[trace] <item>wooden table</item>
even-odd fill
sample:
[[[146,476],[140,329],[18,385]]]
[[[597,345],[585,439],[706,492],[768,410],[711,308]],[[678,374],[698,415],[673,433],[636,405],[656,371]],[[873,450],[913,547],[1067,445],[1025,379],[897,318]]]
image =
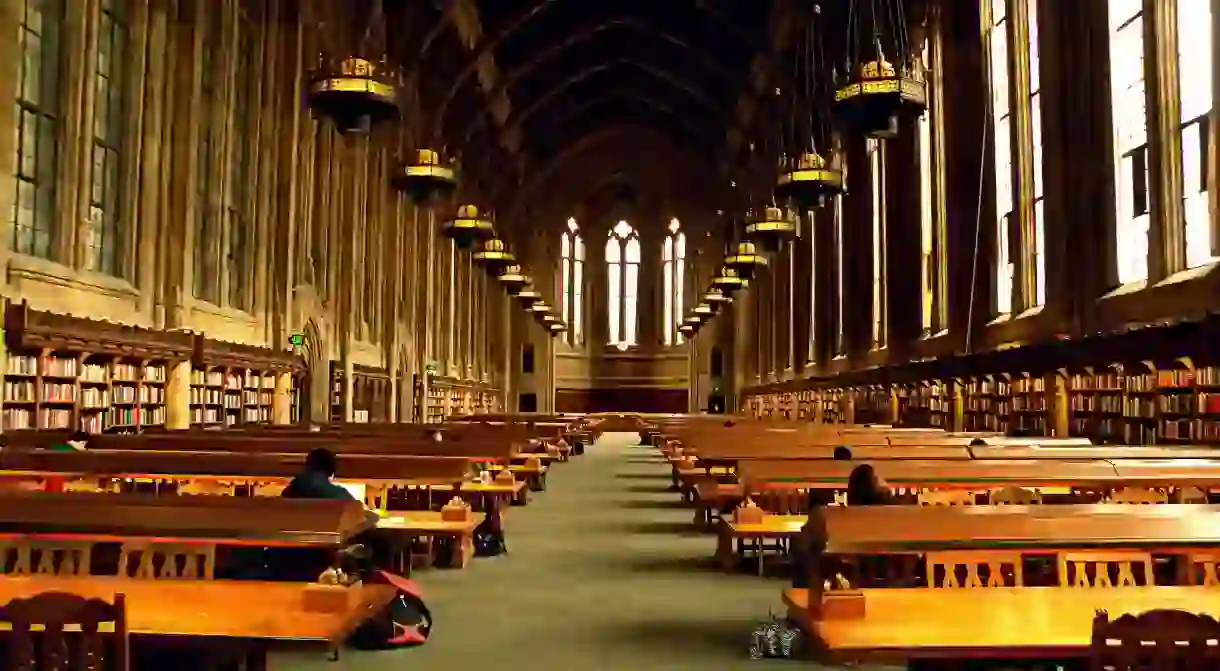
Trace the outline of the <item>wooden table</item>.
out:
[[[919,553],[929,551],[1010,549],[1029,554],[1046,554],[1072,549],[1107,549],[1140,550],[1177,555],[1195,550],[1209,550],[1220,547],[1220,505],[1171,504],[1157,505],[1076,504],[1068,505],[925,507],[914,506],[828,507],[824,511],[827,534],[827,555],[874,555]],[[716,559],[725,570],[732,570],[736,559],[736,540],[752,538],[780,539],[797,537],[806,520],[806,515],[767,515],[761,524],[736,524],[727,516],[719,523]]]
[[[0,603],[49,591],[62,591],[112,602],[117,592],[126,595],[128,631],[135,637],[170,637],[188,639],[207,639],[239,646],[246,650],[248,669],[261,669],[266,667],[266,654],[269,647],[296,644],[316,647],[322,650],[336,648],[355,626],[388,603],[396,592],[392,587],[376,585],[364,586],[361,600],[348,611],[329,613],[307,612],[303,605],[305,583],[278,582],[194,580],[140,580],[101,576],[78,578],[51,576],[10,577],[0,577]]]
[[[537,466],[532,466],[524,464],[515,464],[507,466],[496,464],[487,466],[487,470],[494,472],[498,472],[507,469],[526,481],[532,491],[544,491],[546,487],[546,479],[549,468],[545,462]]]
[[[486,514],[479,512],[472,512],[468,520],[461,522],[451,522],[442,520],[442,513],[434,511],[390,511],[382,514],[376,528],[389,530],[395,538],[395,545],[399,548],[408,547],[412,540],[419,537],[427,537],[429,549],[428,558],[433,559],[436,539],[448,539],[452,543],[451,548],[441,565],[451,568],[464,568],[474,555],[473,538],[474,529],[485,520]]]
[[[1177,609],[1220,617],[1220,590],[1208,587],[1161,586],[1106,589],[1047,587],[961,589],[863,589],[866,613],[862,619],[813,622],[808,619],[808,590],[784,589],[784,602],[802,625],[823,644],[828,655],[836,660],[898,661],[910,659],[1060,659],[1088,657],[1095,611],[1107,609],[1112,617],[1156,609]]]
[[[798,536],[807,519],[806,515],[767,515],[760,524],[737,524],[727,517],[721,521],[718,531],[718,541],[715,557],[719,565],[727,571],[734,569],[737,553],[734,542],[743,539],[789,539]]]

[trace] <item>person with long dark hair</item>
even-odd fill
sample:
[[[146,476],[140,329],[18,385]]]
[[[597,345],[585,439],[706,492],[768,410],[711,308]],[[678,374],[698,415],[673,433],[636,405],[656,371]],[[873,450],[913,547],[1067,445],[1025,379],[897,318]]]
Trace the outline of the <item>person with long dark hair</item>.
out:
[[[884,483],[870,464],[860,464],[853,469],[849,476],[847,491],[847,505],[852,506],[885,505],[890,504],[891,498],[889,492]]]

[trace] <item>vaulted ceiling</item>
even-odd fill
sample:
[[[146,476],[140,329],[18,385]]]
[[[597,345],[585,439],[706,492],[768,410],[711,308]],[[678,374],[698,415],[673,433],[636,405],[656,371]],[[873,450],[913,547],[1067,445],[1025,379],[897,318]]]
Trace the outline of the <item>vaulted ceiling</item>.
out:
[[[714,165],[746,142],[739,129],[749,124],[775,73],[775,57],[799,35],[791,16],[797,3],[786,0],[443,0],[385,0],[391,50],[405,62],[414,58],[422,102],[440,121],[438,130],[453,152],[464,153],[463,167],[500,186],[523,186],[530,174],[544,171],[583,137],[607,127],[633,123],[663,134],[678,149]]]

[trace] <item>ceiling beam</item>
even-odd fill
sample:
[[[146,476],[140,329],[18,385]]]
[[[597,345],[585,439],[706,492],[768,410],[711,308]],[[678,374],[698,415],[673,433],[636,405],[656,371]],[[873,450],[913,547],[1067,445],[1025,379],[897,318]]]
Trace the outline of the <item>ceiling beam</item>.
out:
[[[809,21],[811,8],[797,6],[805,4],[776,0],[768,20],[767,37],[762,43],[766,47],[756,54],[751,66],[748,84],[739,97],[737,104],[736,122],[726,134],[727,156],[733,156],[752,140],[755,123],[760,111],[760,100],[778,85],[790,80],[776,66],[777,58],[796,44],[802,34],[802,27]]]
[[[734,75],[728,67],[702,50],[695,49],[687,42],[657,26],[628,17],[597,21],[581,27],[550,47],[538,52],[527,61],[511,69],[506,75],[501,77],[497,90],[492,94],[497,96],[500,90],[507,91],[515,84],[535,71],[540,67],[557,59],[570,49],[590,42],[601,36],[619,29],[638,33],[644,36],[653,37],[682,49],[702,68],[715,78],[730,81]],[[439,106],[439,114],[443,116],[469,76],[460,75],[454,81],[445,98]]]
[[[493,51],[478,49],[484,41],[480,14],[477,0],[445,0],[443,5],[446,18],[453,26],[465,47],[472,55],[467,67],[477,74],[477,80],[480,88],[488,97],[487,110],[502,130],[505,122],[512,114],[512,102],[499,86],[500,74]],[[518,154],[521,143],[519,134],[501,132],[496,134],[501,144],[513,157]],[[443,122],[443,113],[436,117]]]
[[[528,107],[517,111],[504,122],[504,127],[519,131],[528,119],[551,103],[560,95],[573,86],[587,80],[600,73],[611,70],[618,66],[631,66],[676,89],[685,93],[697,101],[701,107],[711,110],[722,110],[718,118],[723,119],[730,112],[718,105],[710,95],[697,85],[661,68],[629,59],[619,59],[585,68],[564,80],[550,87]],[[463,147],[484,122],[485,116],[480,116],[471,122]]]
[[[566,110],[555,119],[548,123],[549,133],[557,133],[568,124],[589,112],[612,103],[622,103],[626,109],[633,103],[639,103],[666,116],[682,121],[686,125],[714,136],[721,128],[719,124],[706,122],[707,116],[701,115],[692,117],[684,114],[665,102],[639,90],[624,88],[615,88],[595,95]],[[698,109],[705,110],[702,105],[692,99]]]

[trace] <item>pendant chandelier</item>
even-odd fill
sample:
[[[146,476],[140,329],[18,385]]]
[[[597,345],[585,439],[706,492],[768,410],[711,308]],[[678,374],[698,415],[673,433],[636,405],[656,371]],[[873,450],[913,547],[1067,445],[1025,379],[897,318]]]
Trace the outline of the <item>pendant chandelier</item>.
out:
[[[459,249],[470,249],[476,242],[480,243],[495,237],[494,215],[490,212],[490,208],[482,208],[478,203],[484,200],[480,181],[476,180],[466,193],[460,198],[453,217],[442,224],[442,235],[453,240]]]
[[[757,242],[762,249],[768,252],[777,252],[785,242],[789,241],[795,237],[797,230],[795,212],[781,208],[772,203],[747,213],[747,221],[745,232],[747,238]]]
[[[306,88],[306,99],[310,109],[320,116],[332,120],[340,134],[367,133],[377,124],[400,118],[399,95],[401,72],[389,62],[386,40],[385,19],[381,0],[357,0],[345,5],[318,0],[306,4],[307,21],[316,25],[321,47],[317,62]]]
[[[722,266],[718,274],[712,279],[711,283],[713,287],[721,291],[724,295],[729,296],[739,290],[748,288],[749,284],[748,280],[740,276],[736,269],[725,266]]]
[[[677,328],[678,332],[688,339],[697,335],[698,329],[697,327],[689,324],[684,323]]]
[[[720,289],[713,286],[701,295],[702,302],[713,305],[727,305],[733,303],[733,298],[725,293]]]
[[[844,77],[834,95],[836,114],[851,128],[869,138],[885,139],[897,137],[900,117],[918,115],[926,109],[926,85],[922,65],[910,45],[903,0],[849,0],[847,48]],[[897,65],[887,59],[887,51],[897,60]]]
[[[774,196],[781,201],[791,201],[801,211],[824,206],[829,199],[844,192],[844,180],[837,153],[832,153],[832,131],[827,107],[830,103],[829,70],[824,58],[823,25],[820,19],[820,7],[815,5],[813,19],[806,27],[804,40],[796,52],[795,74],[785,151],[781,158]]]
[[[515,257],[507,248],[507,246],[500,238],[493,237],[486,240],[480,248],[472,254],[473,262],[483,268],[487,274],[493,277],[497,277],[502,269],[515,262]]]
[[[727,268],[735,270],[738,276],[747,279],[752,278],[757,269],[764,268],[768,265],[768,259],[761,254],[753,242],[745,241],[733,244],[723,263]]]
[[[513,264],[505,267],[497,277],[497,281],[504,287],[508,295],[515,297],[525,288],[531,284],[531,279],[527,276],[523,274],[522,269],[519,265]]]
[[[443,149],[420,148],[409,153],[409,158],[398,165],[391,178],[392,185],[401,192],[406,193],[415,203],[428,203],[450,196],[456,188],[457,182],[456,163],[443,158]]]
[[[540,302],[542,298],[541,294],[528,285],[525,285],[514,295],[523,307],[528,310],[536,303]]]

